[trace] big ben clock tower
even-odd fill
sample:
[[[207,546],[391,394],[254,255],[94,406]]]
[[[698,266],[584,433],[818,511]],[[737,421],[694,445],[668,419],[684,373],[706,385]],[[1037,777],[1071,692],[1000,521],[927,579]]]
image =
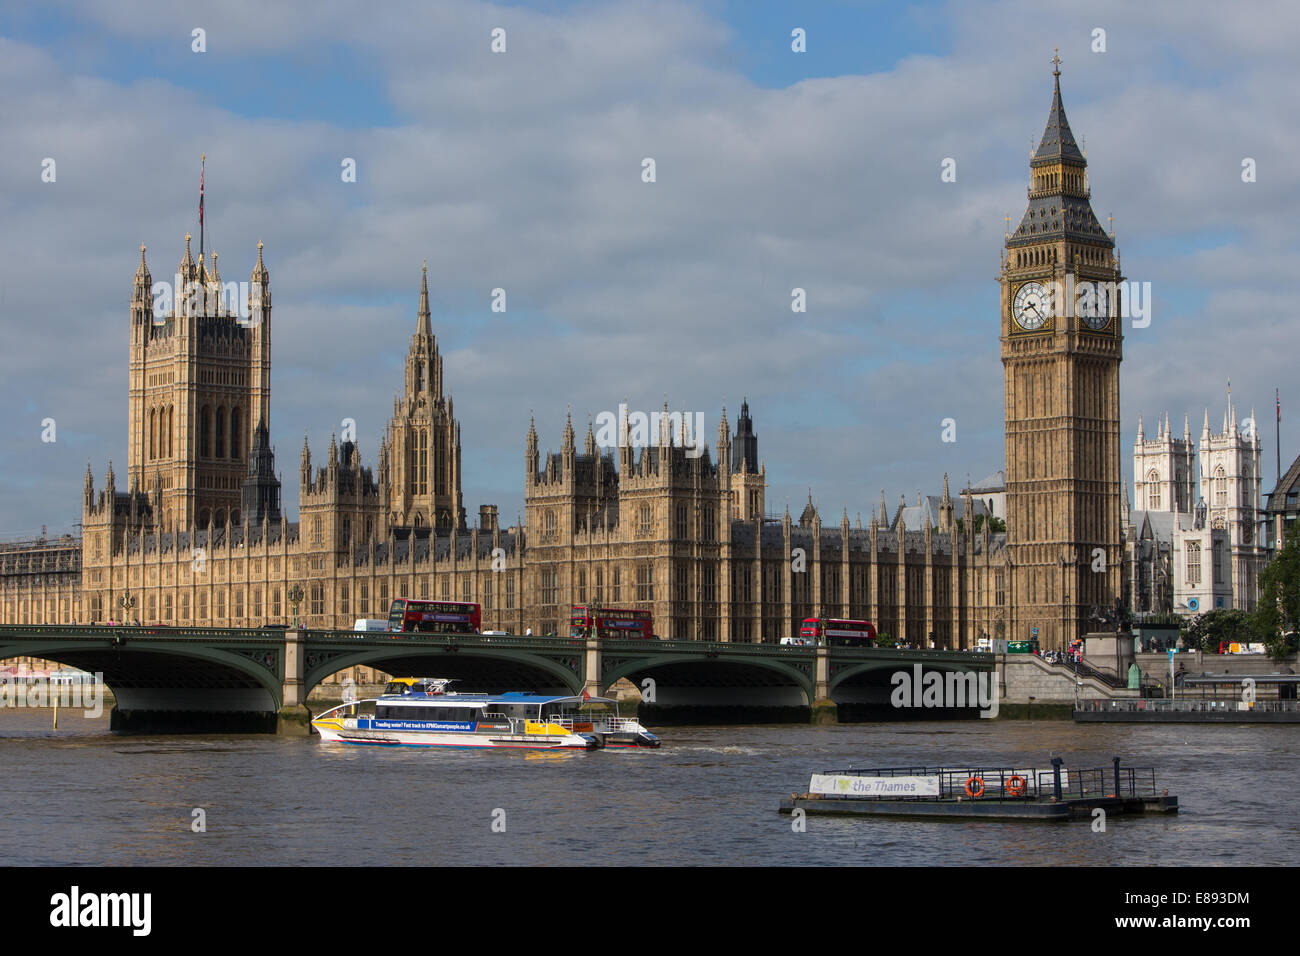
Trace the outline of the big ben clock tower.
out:
[[[1119,373],[1122,351],[1117,285],[1122,279],[1112,236],[1104,231],[1091,208],[1085,158],[1070,130],[1061,101],[1059,57],[1054,57],[1054,91],[1046,129],[1032,160],[1028,207],[1020,224],[1008,237],[1001,276],[1001,342],[1004,370],[1008,557],[1010,561],[1010,640],[1038,638],[1044,648],[1061,648],[1087,631],[1093,607],[1110,607],[1120,593],[1121,547],[1119,416]]]

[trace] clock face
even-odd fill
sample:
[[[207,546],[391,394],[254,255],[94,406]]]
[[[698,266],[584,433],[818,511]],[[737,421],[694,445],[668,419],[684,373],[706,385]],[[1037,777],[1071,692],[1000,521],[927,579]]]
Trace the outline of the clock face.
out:
[[[1051,297],[1049,291],[1039,282],[1028,282],[1020,286],[1015,295],[1012,307],[1013,316],[1017,324],[1026,331],[1034,331],[1044,327],[1052,313]]]
[[[1090,291],[1079,298],[1079,316],[1087,327],[1094,330],[1102,330],[1109,324],[1111,312],[1111,303],[1108,290],[1105,284],[1101,282],[1089,283]]]

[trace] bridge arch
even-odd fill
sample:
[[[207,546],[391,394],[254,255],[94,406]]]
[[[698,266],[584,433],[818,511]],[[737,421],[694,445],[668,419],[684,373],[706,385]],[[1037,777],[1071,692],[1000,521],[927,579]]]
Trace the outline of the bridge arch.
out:
[[[394,675],[448,678],[459,681],[465,690],[492,692],[519,690],[581,692],[583,681],[581,670],[582,656],[580,651],[572,651],[572,663],[565,659],[508,648],[499,649],[465,646],[404,646],[348,650],[337,652],[308,650],[303,683],[304,697],[330,675],[355,666],[366,666]]]
[[[906,661],[895,659],[889,660],[872,660],[842,665],[833,669],[829,682],[832,695],[836,687],[849,682],[854,678],[878,671],[896,672],[900,670],[910,671],[915,664],[920,664],[925,672],[931,671],[950,672],[965,672],[973,669],[956,662],[923,660],[913,661]]]
[[[969,719],[974,716],[979,706],[980,686],[986,695],[992,693],[986,682],[997,678],[991,666],[971,666],[971,662],[929,658],[894,658],[845,662],[832,667],[828,681],[830,698],[837,704],[840,722],[901,720]],[[949,688],[958,696],[943,695],[943,704],[925,703],[925,710],[918,710],[928,684],[921,683],[928,674],[951,675],[978,675],[974,682],[967,678],[957,683],[962,686]],[[902,687],[910,688],[915,685],[921,688],[914,693],[906,690],[908,703],[899,706],[894,695]],[[908,683],[901,686],[893,677],[900,673],[907,675]],[[945,678],[945,687],[952,682]]]
[[[283,646],[251,647],[242,652],[196,643],[148,642],[116,644],[111,633],[102,640],[0,643],[0,656],[28,656],[51,661],[103,676],[104,685],[114,694],[113,729],[133,729],[132,715],[175,714],[179,725],[205,729],[194,722],[193,715],[239,714],[244,722],[274,725],[274,716],[283,703]]]
[[[811,661],[798,665],[779,659],[756,655],[742,659],[722,658],[715,654],[689,653],[623,656],[616,652],[606,652],[599,683],[605,689],[620,678],[627,678],[641,690],[646,679],[653,680],[653,702],[646,695],[644,705],[658,709],[784,709],[807,708],[812,702],[814,685]]]

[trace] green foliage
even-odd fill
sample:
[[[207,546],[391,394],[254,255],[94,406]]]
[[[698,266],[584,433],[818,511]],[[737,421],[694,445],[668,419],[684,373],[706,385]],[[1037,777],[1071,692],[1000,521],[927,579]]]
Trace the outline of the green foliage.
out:
[[[1257,639],[1253,627],[1252,615],[1238,609],[1212,610],[1191,619],[1183,633],[1184,641],[1187,647],[1201,650],[1210,653],[1218,653],[1220,643],[1247,642]]]
[[[994,516],[989,516],[989,529],[991,533],[1006,532],[1006,525],[1004,520]],[[985,518],[985,514],[976,514],[974,518],[974,533],[978,534],[982,529]],[[958,518],[956,521],[958,531],[964,531],[964,519]]]
[[[880,632],[877,636],[877,646],[883,648],[894,647],[897,643],[896,639],[894,638],[886,632]]]
[[[1260,601],[1252,622],[1259,640],[1264,641],[1271,659],[1280,660],[1288,655],[1295,640],[1287,635],[1300,629],[1300,522],[1290,526],[1282,546],[1259,576]]]

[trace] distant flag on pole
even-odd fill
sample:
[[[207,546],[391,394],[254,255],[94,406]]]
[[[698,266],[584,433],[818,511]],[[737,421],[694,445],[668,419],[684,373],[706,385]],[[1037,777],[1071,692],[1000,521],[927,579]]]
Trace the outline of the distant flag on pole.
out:
[[[201,154],[201,167],[200,190],[199,213],[200,235],[200,257],[202,258],[204,247],[203,237],[204,233],[204,185],[205,163],[205,154]]]

